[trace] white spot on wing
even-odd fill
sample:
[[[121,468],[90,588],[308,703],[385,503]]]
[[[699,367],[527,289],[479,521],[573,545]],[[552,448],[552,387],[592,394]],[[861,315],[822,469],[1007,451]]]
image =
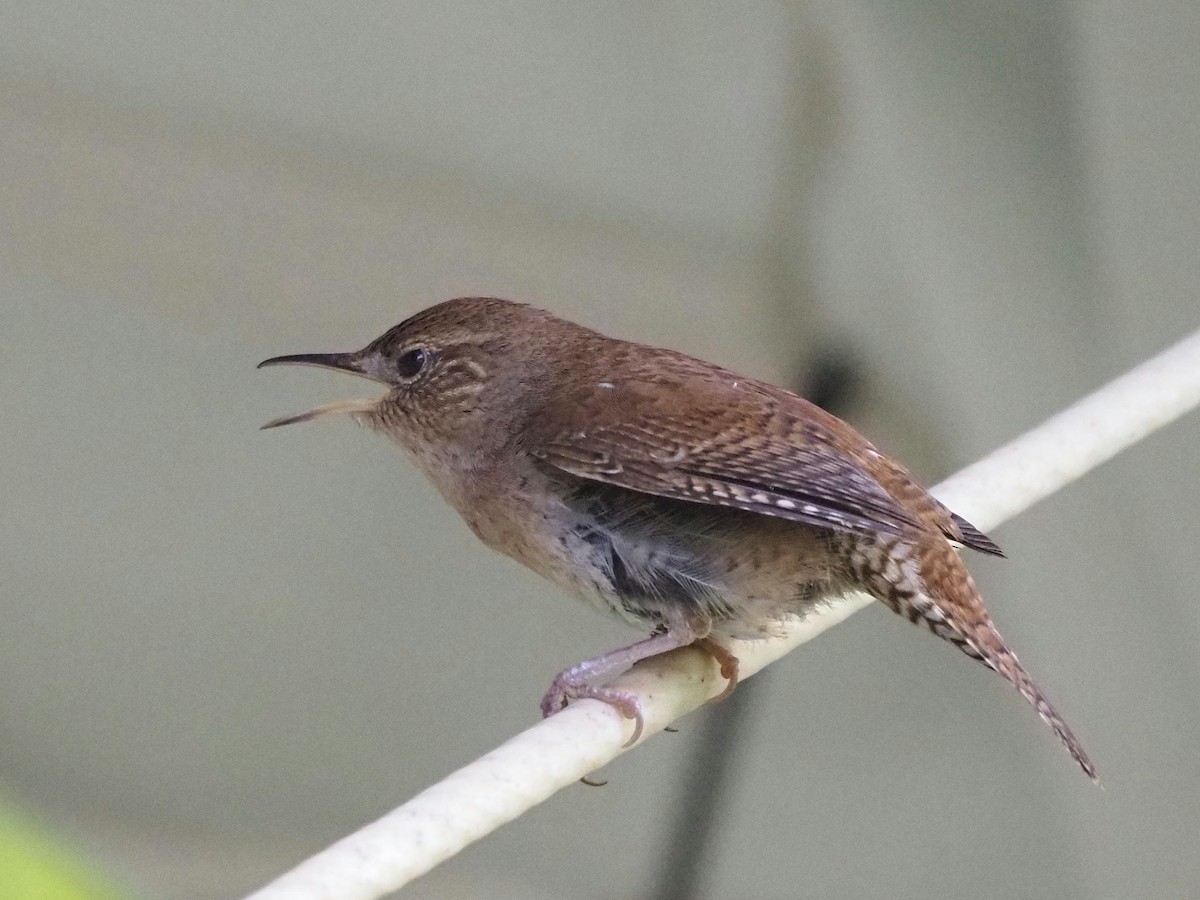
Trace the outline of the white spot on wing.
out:
[[[684,460],[687,454],[683,447],[678,447],[674,452],[669,455],[664,455],[652,452],[649,456],[657,462],[667,465],[674,465]]]

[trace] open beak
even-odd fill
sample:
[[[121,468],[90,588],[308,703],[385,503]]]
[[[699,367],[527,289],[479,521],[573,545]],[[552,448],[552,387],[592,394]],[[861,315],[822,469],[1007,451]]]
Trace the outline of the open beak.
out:
[[[332,353],[328,354],[299,354],[275,357],[262,361],[257,368],[279,365],[308,365],[349,372],[360,376],[387,383],[378,367],[378,358],[374,356],[365,357],[360,353]],[[351,415],[371,412],[383,398],[361,398],[335,402],[295,415],[278,418],[263,425],[262,430],[310,420],[329,414],[342,413]]]

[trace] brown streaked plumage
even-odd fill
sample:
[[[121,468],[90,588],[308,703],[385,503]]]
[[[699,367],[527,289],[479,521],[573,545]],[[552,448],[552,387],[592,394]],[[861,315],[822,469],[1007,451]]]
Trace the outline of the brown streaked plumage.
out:
[[[271,422],[266,428],[340,411],[394,438],[483,542],[603,609],[651,632],[648,638],[561,671],[541,703],[548,716],[576,697],[594,697],[613,704],[642,727],[637,698],[604,686],[606,681],[641,659],[698,641],[717,657],[732,689],[738,665],[719,638],[762,638],[779,632],[784,620],[846,590],[861,589],[1007,678],[1046,721],[1089,777],[1097,775],[1083,748],[1003,641],[954,545],[999,555],[999,548],[969,523],[948,510],[849,425],[787,391],[673,351],[612,339],[532,307],[492,298],[462,298],[420,312],[357,352],[277,357],[260,364],[303,363],[350,371],[384,383],[390,390],[378,400],[354,400]]]

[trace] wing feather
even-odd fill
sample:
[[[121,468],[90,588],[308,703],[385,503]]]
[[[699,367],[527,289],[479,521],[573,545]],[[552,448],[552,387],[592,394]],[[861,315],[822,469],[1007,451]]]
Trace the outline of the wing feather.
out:
[[[530,430],[527,447],[533,456],[568,474],[650,494],[740,509],[839,531],[897,534],[925,526],[870,473],[869,462],[880,455],[850,427],[830,427],[831,417],[801,399],[742,379],[715,383],[711,378],[664,377],[660,372],[652,380],[615,379],[587,388],[575,388],[549,407]]]
[[[957,514],[947,510],[948,514],[957,527],[958,535],[947,533],[947,537],[960,541],[966,546],[976,551],[1000,557],[1005,557],[1003,550],[985,534],[968,521]]]

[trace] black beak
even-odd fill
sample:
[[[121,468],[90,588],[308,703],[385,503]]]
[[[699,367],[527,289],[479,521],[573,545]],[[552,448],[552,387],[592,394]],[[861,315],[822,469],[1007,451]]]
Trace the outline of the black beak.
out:
[[[369,354],[364,358],[363,353],[333,353],[329,354],[299,354],[275,357],[262,361],[257,368],[279,365],[307,365],[343,371],[387,383],[386,377],[381,374],[381,362],[376,354]],[[381,398],[340,401],[296,415],[275,419],[261,427],[266,429],[309,420],[332,413],[343,413],[352,415],[369,413],[377,407]]]
[[[281,356],[267,359],[258,364],[257,368],[279,365],[295,364],[342,370],[361,375],[366,375],[359,358],[359,354],[353,353],[331,353],[327,354],[301,354]]]

